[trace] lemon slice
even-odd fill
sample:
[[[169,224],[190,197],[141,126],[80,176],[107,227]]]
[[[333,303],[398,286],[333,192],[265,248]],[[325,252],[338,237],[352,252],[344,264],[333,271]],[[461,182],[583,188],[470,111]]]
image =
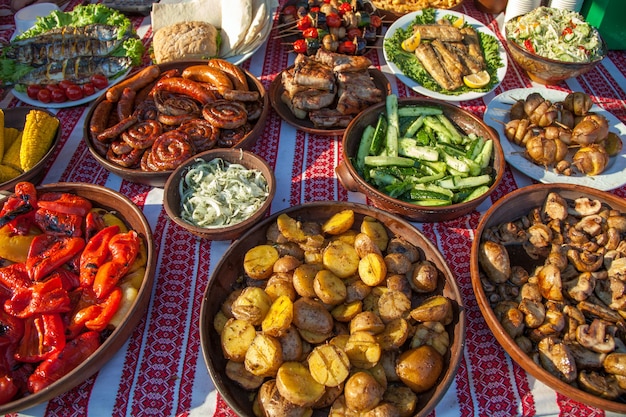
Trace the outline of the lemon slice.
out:
[[[455,20],[452,24],[452,26],[453,26],[460,29],[461,28],[463,27],[465,23],[464,18],[465,17],[461,16]]]
[[[401,45],[402,49],[408,52],[414,52],[415,50],[419,45],[421,41],[421,39],[420,32],[415,32],[413,35],[403,41],[402,41]]]
[[[464,76],[463,79],[465,85],[471,88],[481,88],[487,85],[490,81],[490,74],[484,70],[477,73],[472,74]]]

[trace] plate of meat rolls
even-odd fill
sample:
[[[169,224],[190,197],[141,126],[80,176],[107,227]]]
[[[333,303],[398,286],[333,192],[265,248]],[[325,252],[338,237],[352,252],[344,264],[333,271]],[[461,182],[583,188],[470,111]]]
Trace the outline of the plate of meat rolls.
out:
[[[395,21],[386,32],[383,43],[383,54],[393,74],[410,88],[423,95],[442,100],[455,101],[469,100],[481,97],[494,90],[504,78],[507,68],[507,58],[505,50],[498,38],[491,30],[474,18],[455,11],[431,8],[407,14]]]

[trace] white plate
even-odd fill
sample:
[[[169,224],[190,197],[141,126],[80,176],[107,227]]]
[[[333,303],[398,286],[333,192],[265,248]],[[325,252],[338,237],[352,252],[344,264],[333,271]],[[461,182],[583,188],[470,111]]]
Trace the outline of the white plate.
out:
[[[484,122],[498,132],[506,161],[521,172],[542,183],[565,183],[586,186],[605,191],[609,191],[626,184],[626,148],[617,156],[610,158],[609,166],[601,175],[593,176],[586,176],[578,173],[570,176],[558,174],[551,170],[535,164],[526,159],[523,155],[524,149],[510,142],[504,134],[504,125],[510,120],[508,114],[511,106],[517,100],[523,100],[530,94],[534,92],[540,93],[545,99],[554,102],[561,101],[567,96],[566,92],[544,88],[521,88],[507,91],[495,97],[488,105],[484,117]],[[622,137],[626,136],[626,126],[613,115],[594,104],[590,111],[603,115],[608,120],[609,130],[616,133]]]
[[[33,100],[24,92],[20,92],[14,89],[11,91],[15,97],[27,104],[37,107],[43,107],[48,109],[53,108],[57,109],[77,106],[88,103],[100,97],[106,90],[106,89],[98,91],[92,95],[83,98],[79,100],[71,101],[67,101],[60,103],[56,103],[52,102],[48,103],[44,103],[38,100]],[[111,80],[107,88],[118,83],[126,77],[133,67],[131,67],[118,77],[113,80]]]
[[[440,9],[435,9],[435,19],[437,20],[447,15],[464,18],[465,22],[473,27],[478,31],[492,36],[497,40],[499,47],[499,53],[503,66],[497,69],[497,75],[498,81],[489,92],[471,92],[455,95],[436,92],[426,88],[413,79],[405,75],[394,63],[390,61],[384,48],[383,51],[384,56],[391,70],[402,82],[415,91],[429,97],[449,101],[460,101],[476,99],[489,93],[497,87],[505,77],[507,69],[507,55],[505,50],[498,38],[490,29],[477,20],[465,14],[450,10]],[[422,14],[422,11],[415,11],[407,14],[401,17],[392,24],[387,31],[384,37],[385,41],[392,36],[400,28],[407,29],[418,14]]]

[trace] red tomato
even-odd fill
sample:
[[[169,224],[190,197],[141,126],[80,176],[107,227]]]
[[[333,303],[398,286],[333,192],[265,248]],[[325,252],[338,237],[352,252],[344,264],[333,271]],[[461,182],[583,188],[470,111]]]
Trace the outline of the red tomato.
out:
[[[302,31],[312,26],[311,18],[308,16],[303,16],[297,23],[297,29]]]
[[[328,27],[332,27],[336,28],[341,26],[342,24],[342,20],[340,16],[338,14],[334,13],[330,13],[326,15],[326,22]]]
[[[37,100],[37,95],[42,88],[40,85],[29,85],[27,88],[27,93],[28,97],[34,100]]]
[[[370,23],[373,27],[377,28],[381,27],[382,23],[382,19],[380,16],[376,15],[370,15]]]
[[[312,27],[308,28],[303,31],[303,36],[306,38],[318,38],[318,31],[316,28]]]
[[[63,80],[59,82],[58,85],[62,90],[66,91],[69,87],[77,85],[73,82],[68,80]]]
[[[354,27],[356,28],[352,28],[348,29],[347,34],[347,38],[351,40],[357,37],[363,36],[362,35],[362,30],[358,28]]]
[[[82,88],[84,96],[89,96],[95,94],[95,87],[93,83],[87,83],[82,85]]]
[[[58,84],[48,84],[44,86],[47,89],[51,92],[55,90],[60,90],[60,88]]]
[[[79,100],[83,98],[84,94],[83,90],[80,86],[76,85],[70,85],[65,91],[66,97],[71,101]]]
[[[99,90],[103,90],[104,89],[108,86],[109,82],[107,78],[102,74],[95,74],[90,77],[91,84],[92,82],[94,86],[94,87]]]
[[[338,9],[339,9],[340,14],[344,14],[347,12],[352,11],[352,6],[350,2],[345,2],[341,4],[340,4]]]
[[[51,98],[53,102],[58,103],[62,103],[66,101],[67,101],[67,97],[65,93],[62,89],[58,88],[51,91]]]
[[[293,43],[294,51],[294,52],[299,53],[305,54],[307,50],[307,48],[306,41],[303,39],[298,39]]]
[[[343,54],[352,55],[356,52],[356,44],[351,41],[345,41],[340,43],[338,48],[338,52]]]
[[[37,100],[38,100],[44,103],[49,103],[52,101],[50,89],[42,88],[37,94]]]

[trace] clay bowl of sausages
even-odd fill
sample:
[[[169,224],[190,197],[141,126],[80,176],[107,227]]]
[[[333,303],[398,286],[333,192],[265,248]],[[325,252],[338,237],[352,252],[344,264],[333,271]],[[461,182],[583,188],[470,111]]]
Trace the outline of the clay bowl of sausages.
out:
[[[112,87],[93,104],[88,113],[84,130],[85,141],[94,158],[109,171],[129,181],[157,187],[163,187],[169,175],[186,160],[201,152],[217,148],[251,148],[262,132],[270,109],[268,97],[261,82],[247,71],[222,59],[172,62],[156,65],[151,65],[131,74],[124,80]]]
[[[77,200],[84,199],[91,203],[91,212],[98,213],[107,225],[117,224],[124,233],[131,230],[136,231],[136,236],[129,232],[126,236],[133,236],[133,246],[139,250],[129,269],[109,294],[117,293],[111,300],[122,293],[121,301],[114,315],[105,325],[103,330],[96,328],[66,332],[67,328],[59,331],[63,338],[54,343],[64,343],[64,358],[74,358],[75,362],[67,367],[59,367],[57,373],[45,364],[55,365],[53,355],[38,362],[28,363],[11,361],[11,378],[3,378],[2,403],[0,407],[0,415],[17,413],[35,406],[74,389],[81,390],[80,385],[104,366],[132,335],[135,328],[142,318],[148,306],[153,287],[156,265],[156,257],[151,229],[142,211],[128,198],[117,192],[98,185],[78,183],[55,183],[36,187],[37,198],[46,193],[66,193],[72,196],[72,207],[90,207],[77,204]],[[63,271],[63,288],[76,295],[79,282],[78,276],[67,268],[69,262],[54,271]],[[3,348],[15,349],[7,339],[10,328],[6,326],[8,314],[5,306],[3,312]],[[69,322],[71,314],[78,314],[70,303],[70,312],[58,313],[63,323]],[[54,273],[47,275],[42,271],[43,278],[49,283],[61,276]],[[7,397],[13,381],[21,386],[14,395]],[[13,194],[0,200],[1,208]],[[51,378],[48,385],[41,378],[42,374]],[[25,262],[18,257],[13,259],[14,265]],[[29,382],[28,389],[22,385],[27,377]],[[86,230],[81,228],[81,238],[86,236]],[[81,351],[80,355],[72,354],[77,348]],[[5,252],[7,248],[3,246],[3,256],[10,256]],[[68,337],[67,334],[78,335]]]
[[[424,417],[430,414],[454,380],[464,348],[466,318],[462,299],[454,276],[438,250],[424,235],[404,219],[379,209],[357,203],[329,201],[318,201],[288,208],[273,214],[254,226],[232,244],[215,267],[204,294],[200,314],[200,337],[203,355],[214,384],[236,415],[243,417],[266,416],[403,416]],[[373,281],[362,268],[355,269],[359,259],[386,261],[391,265]],[[430,274],[408,273],[409,269],[421,272],[427,263]],[[392,266],[392,259],[401,260],[405,267]],[[242,331],[235,337],[233,330],[238,328]]]

